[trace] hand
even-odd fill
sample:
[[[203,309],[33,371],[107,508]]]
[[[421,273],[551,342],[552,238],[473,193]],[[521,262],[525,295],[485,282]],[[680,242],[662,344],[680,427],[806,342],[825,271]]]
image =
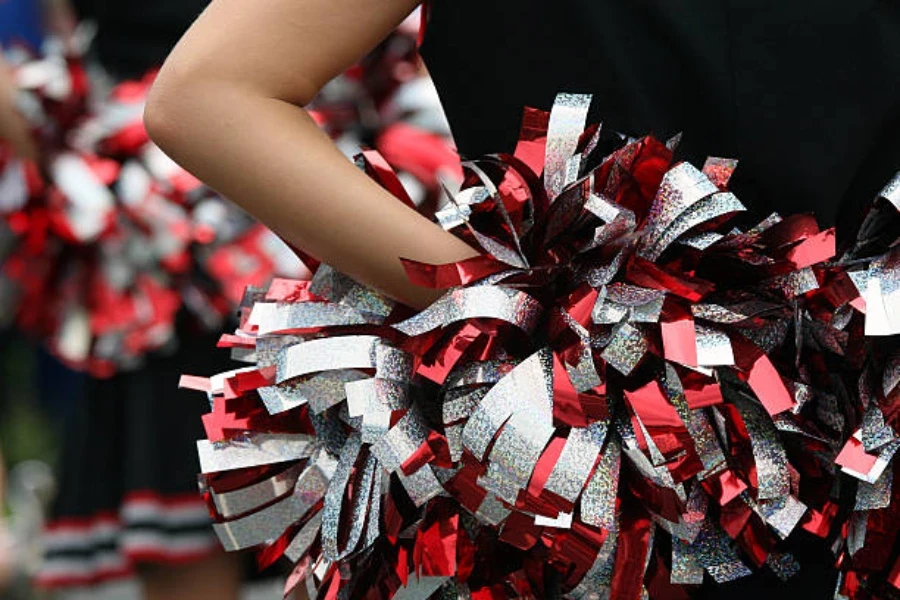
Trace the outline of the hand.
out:
[[[16,105],[16,86],[10,70],[0,56],[0,143],[4,142],[10,144],[15,154],[21,158],[35,160],[38,154],[37,147],[33,138],[26,120],[19,111]]]

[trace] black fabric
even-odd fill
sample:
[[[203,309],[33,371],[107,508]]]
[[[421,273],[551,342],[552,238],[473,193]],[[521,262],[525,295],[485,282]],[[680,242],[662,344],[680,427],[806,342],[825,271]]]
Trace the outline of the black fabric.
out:
[[[185,322],[180,326],[180,348],[172,354],[151,356],[144,367],[138,371],[118,374],[108,379],[83,378],[84,391],[80,395],[76,419],[72,422],[66,438],[66,449],[61,461],[61,483],[53,513],[54,519],[92,516],[102,512],[117,512],[124,496],[130,492],[143,491],[169,496],[197,493],[197,476],[199,469],[195,441],[205,437],[200,416],[209,411],[209,403],[202,393],[177,389],[181,373],[210,375],[235,367],[226,350],[215,350],[217,334],[198,333]]]
[[[210,0],[76,0],[75,7],[80,16],[95,19],[98,25],[98,33],[93,45],[93,49],[106,69],[118,78],[140,77],[149,69],[160,66],[173,46]]]
[[[523,105],[549,108],[558,91],[595,94],[592,119],[616,131],[637,135],[652,133],[664,138],[683,131],[682,157],[701,163],[709,155],[739,158],[741,162],[732,187],[758,218],[776,210],[782,213],[815,212],[825,226],[840,222],[844,234],[861,206],[870,201],[900,166],[900,14],[900,5],[890,0],[575,0],[435,0],[422,51],[442,98],[461,152],[468,156],[513,149]]]
[[[69,400],[77,400],[65,437],[65,449],[60,461],[60,482],[45,534],[61,524],[88,523],[101,516],[118,517],[121,529],[114,535],[89,540],[84,535],[67,543],[56,543],[44,552],[45,565],[35,581],[46,588],[69,588],[89,586],[134,575],[135,562],[185,564],[220,550],[198,489],[199,464],[196,441],[206,437],[201,417],[211,409],[205,394],[177,388],[181,374],[210,376],[236,367],[228,350],[215,349],[219,334],[199,331],[194,319],[182,314],[178,324],[179,346],[175,352],[152,354],[142,369],[99,380],[75,373],[65,381],[79,383],[79,389],[65,391]],[[127,554],[121,543],[125,534],[161,535],[163,540],[207,539],[206,550],[186,558],[175,554],[137,559]],[[194,498],[204,514],[170,521],[164,515],[151,514],[123,519],[122,510],[133,493],[193,504]],[[252,554],[245,555],[241,568],[245,582],[284,577],[290,566],[281,562],[260,571]],[[102,558],[109,561],[111,554],[126,563],[129,570],[104,574]],[[48,574],[61,563],[74,569],[75,579],[54,579]],[[56,389],[54,381],[44,381],[41,385]],[[65,368],[57,364],[54,373]]]

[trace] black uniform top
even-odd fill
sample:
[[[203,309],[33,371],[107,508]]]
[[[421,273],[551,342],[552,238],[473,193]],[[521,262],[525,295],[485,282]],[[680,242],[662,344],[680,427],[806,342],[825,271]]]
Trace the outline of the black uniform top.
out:
[[[160,66],[176,42],[210,0],[74,0],[75,7],[80,16],[94,18],[98,25],[98,32],[93,44],[93,49],[106,69],[117,78],[129,78],[142,76],[149,69]]]
[[[663,139],[683,131],[682,157],[699,162],[709,155],[737,158],[741,161],[732,188],[758,217],[776,209],[783,214],[814,211],[825,226],[858,212],[900,168],[900,4],[890,0],[435,0],[422,50],[442,98],[461,153],[470,156],[513,149],[523,105],[549,108],[558,91],[594,94],[592,122],[603,122],[605,127],[635,136],[653,132]]]

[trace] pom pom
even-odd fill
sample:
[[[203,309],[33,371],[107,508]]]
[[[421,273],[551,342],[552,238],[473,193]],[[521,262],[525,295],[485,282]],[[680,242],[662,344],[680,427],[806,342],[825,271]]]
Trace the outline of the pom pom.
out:
[[[31,123],[41,152],[40,165],[16,160],[8,149],[0,149],[0,212],[5,221],[0,306],[4,320],[47,342],[50,350],[69,365],[101,377],[138,366],[147,353],[174,343],[176,315],[186,309],[205,327],[220,328],[240,300],[244,286],[268,283],[275,274],[298,276],[306,271],[290,250],[272,234],[166,157],[149,139],[142,123],[143,106],[155,73],[137,81],[123,81],[108,91],[91,80],[80,57],[54,55],[20,60],[15,69],[22,110]]]
[[[864,336],[895,334],[897,252],[836,255],[834,231],[820,229],[811,215],[773,216],[748,229],[733,224],[746,209],[727,187],[737,162],[711,157],[701,168],[673,161],[673,146],[651,138],[625,141],[605,155],[611,141],[586,123],[590,97],[563,94],[549,115],[529,109],[516,153],[466,162],[463,186],[435,216],[442,226],[483,252],[478,258],[444,266],[404,261],[411,281],[447,291],[431,306],[416,315],[322,264],[309,280],[279,280],[267,289],[248,289],[238,331],[221,341],[250,366],[206,380],[184,381],[209,393],[214,410],[205,421],[209,440],[200,441],[201,477],[226,550],[261,548],[264,564],[284,555],[296,564],[287,589],[303,584],[330,598],[427,598],[437,591],[450,597],[610,597],[637,600],[651,588],[657,590],[734,580],[765,568],[786,579],[799,567],[780,541],[803,529],[837,552],[844,595],[859,599],[880,586],[898,586],[896,494],[891,485],[898,439],[897,356],[887,350],[874,354]],[[390,190],[393,186],[364,154],[359,162]]]

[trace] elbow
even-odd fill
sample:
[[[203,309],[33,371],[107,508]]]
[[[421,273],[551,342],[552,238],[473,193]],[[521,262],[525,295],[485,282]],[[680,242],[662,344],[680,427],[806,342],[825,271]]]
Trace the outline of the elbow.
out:
[[[170,57],[159,73],[149,92],[143,115],[144,126],[151,140],[175,160],[188,159],[194,138],[203,138],[206,133],[224,121],[238,120],[237,110],[244,110],[254,102],[261,100],[277,100],[301,106],[311,101],[319,91],[319,86],[299,77],[288,83],[255,80],[251,75],[240,77],[223,69],[203,68],[192,61]]]
[[[187,88],[190,84],[186,82],[182,83],[177,79],[166,75],[164,70],[157,78],[150,90],[144,110],[143,117],[144,126],[151,140],[165,152],[171,155],[176,154],[186,132],[183,126],[185,109],[178,98],[186,98]]]

